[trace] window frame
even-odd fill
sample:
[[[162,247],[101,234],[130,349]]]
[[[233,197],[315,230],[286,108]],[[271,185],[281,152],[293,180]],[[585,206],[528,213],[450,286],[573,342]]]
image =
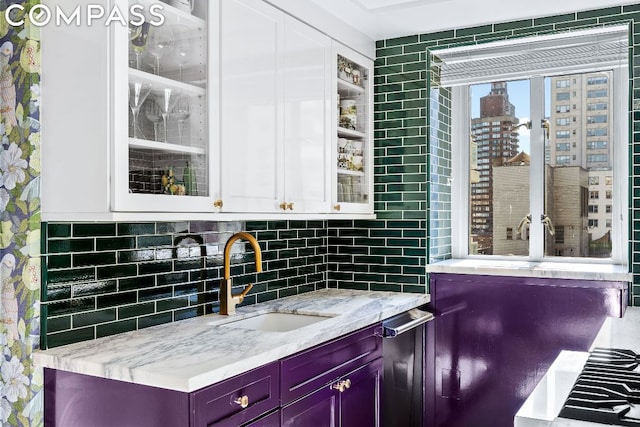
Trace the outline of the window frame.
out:
[[[470,135],[471,110],[470,85],[457,85],[452,87],[451,119],[452,129],[452,181],[463,185],[452,185],[452,259],[480,259],[540,262],[577,263],[592,263],[628,265],[628,178],[629,170],[623,166],[614,167],[613,180],[612,219],[620,219],[612,221],[612,257],[606,258],[571,257],[549,255],[544,257],[544,237],[546,232],[541,221],[532,221],[530,225],[529,256],[474,255],[469,253],[470,203],[468,134]],[[530,201],[532,218],[540,218],[543,213],[544,199],[544,180],[544,136],[540,124],[544,117],[544,78],[553,76],[553,72],[545,76],[534,76],[530,78],[531,122],[539,124],[531,129]],[[629,74],[628,65],[612,69],[612,96],[610,132],[607,139],[612,145],[613,165],[628,165],[628,95]],[[510,81],[497,75],[495,81]],[[534,110],[533,105],[542,106]],[[563,74],[571,73],[565,69]]]

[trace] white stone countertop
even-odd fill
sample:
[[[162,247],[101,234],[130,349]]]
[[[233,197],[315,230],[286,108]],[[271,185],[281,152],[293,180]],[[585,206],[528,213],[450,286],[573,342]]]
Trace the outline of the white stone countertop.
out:
[[[557,417],[573,386],[583,368],[589,354],[588,352],[580,352],[562,351],[550,368],[520,409],[515,418],[514,427],[599,427],[603,424],[561,418]],[[627,307],[623,318],[606,318],[591,346],[591,350],[596,347],[629,349],[640,353],[640,307]]]
[[[429,302],[431,297],[426,294],[325,289],[250,306],[238,307],[235,316],[208,315],[116,335],[35,352],[34,361],[38,366],[186,392],[191,392],[349,333]],[[268,312],[278,312],[328,316],[326,320],[287,332],[266,332],[220,325]]]
[[[492,260],[477,258],[467,258],[463,259],[450,259],[426,265],[427,272],[442,273],[489,275],[494,276],[529,277],[586,280],[631,282],[633,278],[627,266],[596,263],[564,262],[554,262],[546,261],[538,262],[515,260]]]

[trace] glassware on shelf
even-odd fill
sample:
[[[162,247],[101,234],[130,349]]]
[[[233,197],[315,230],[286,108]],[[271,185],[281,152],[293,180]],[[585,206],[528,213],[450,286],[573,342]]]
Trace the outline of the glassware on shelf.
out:
[[[132,113],[133,125],[133,138],[143,138],[140,134],[138,123],[138,115],[142,105],[150,93],[152,85],[138,82],[129,82],[129,105]]]
[[[153,124],[154,136],[154,141],[159,141],[159,127],[163,120],[162,113],[160,108],[154,100],[150,100],[145,103],[143,110],[146,117]]]
[[[165,57],[172,51],[174,42],[172,30],[168,24],[163,26],[158,26],[154,27],[150,30],[147,45],[147,51],[153,60],[153,68],[154,74],[159,75],[160,73],[160,68],[161,58]]]
[[[179,141],[181,145],[183,143],[184,131],[184,125],[185,121],[189,118],[191,114],[190,109],[190,101],[189,97],[185,95],[180,95],[177,99],[174,107],[172,111],[172,116],[176,118],[178,122],[178,127]]]
[[[194,168],[193,167],[192,162],[188,161],[187,162],[183,172],[183,178],[185,189],[185,195],[197,195],[197,182]]]
[[[174,50],[174,57],[179,69],[179,80],[184,83],[184,75],[183,77],[184,66],[188,64],[193,54],[193,48],[192,43],[189,39],[190,29],[183,25],[174,25],[172,29],[173,31],[175,43]]]
[[[147,21],[138,26],[129,25],[129,38],[132,45],[136,60],[135,62],[136,66],[136,69],[140,70],[140,57],[145,48],[147,44],[149,32],[150,25]]]
[[[163,142],[168,142],[167,121],[169,115],[172,111],[177,100],[177,97],[172,88],[166,88],[159,92],[153,92],[153,99],[160,109],[162,117],[164,130],[163,137]]]

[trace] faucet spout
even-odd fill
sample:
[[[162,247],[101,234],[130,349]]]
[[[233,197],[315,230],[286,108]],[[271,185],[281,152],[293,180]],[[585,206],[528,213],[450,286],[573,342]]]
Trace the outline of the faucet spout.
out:
[[[255,253],[255,258],[256,272],[262,272],[262,259],[260,246],[255,238],[251,234],[244,232],[238,232],[230,237],[225,246],[224,253],[224,275],[221,281],[219,294],[220,306],[220,315],[231,315],[236,313],[236,305],[241,303],[246,295],[254,285],[250,283],[240,294],[232,295],[232,280],[230,276],[230,255],[232,245],[238,240],[243,239],[248,241],[252,247]]]

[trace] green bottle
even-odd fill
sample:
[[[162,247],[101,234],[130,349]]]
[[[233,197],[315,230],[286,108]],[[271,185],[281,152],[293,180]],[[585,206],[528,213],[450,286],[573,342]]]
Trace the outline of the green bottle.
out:
[[[185,195],[197,195],[197,183],[194,170],[191,165],[191,161],[187,161],[186,167],[184,168],[183,175],[183,179],[185,187]]]

